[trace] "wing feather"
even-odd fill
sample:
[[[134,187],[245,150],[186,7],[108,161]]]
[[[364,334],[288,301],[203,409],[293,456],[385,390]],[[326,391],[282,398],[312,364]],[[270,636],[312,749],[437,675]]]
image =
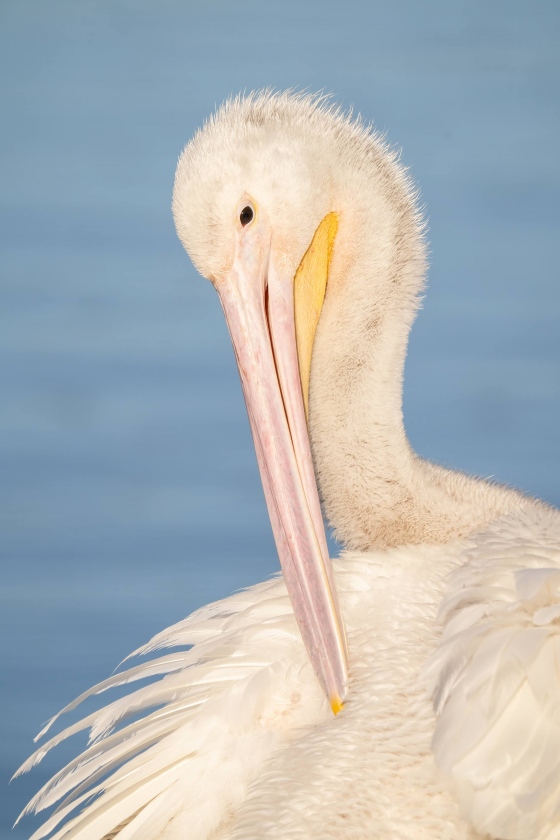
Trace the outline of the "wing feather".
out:
[[[450,576],[448,592],[439,612],[443,625],[442,641],[425,670],[437,717],[432,749],[440,767],[454,781],[464,817],[473,823],[479,832],[508,840],[560,840],[560,515],[544,506],[501,519],[474,538],[467,554],[467,562]]]
[[[63,713],[73,711],[84,700],[117,687],[145,680],[151,681],[79,720],[47,740],[21,767],[18,774],[30,769],[58,744],[78,732],[89,729],[89,746],[43,786],[21,815],[59,805],[31,840],[40,840],[50,834],[53,840],[96,840],[117,837],[121,840],[145,840],[166,832],[166,838],[184,837],[187,828],[191,840],[208,836],[235,805],[265,757],[279,745],[287,728],[294,693],[313,693],[312,703],[298,704],[320,720],[329,712],[312,678],[283,581],[278,577],[205,607],[157,635],[135,653],[145,655],[170,647],[188,647],[132,666],[89,689],[48,722],[38,737],[43,737]]]

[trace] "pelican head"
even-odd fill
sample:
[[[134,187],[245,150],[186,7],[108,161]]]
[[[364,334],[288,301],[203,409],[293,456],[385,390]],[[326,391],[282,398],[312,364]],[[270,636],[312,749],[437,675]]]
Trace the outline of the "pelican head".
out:
[[[374,543],[369,513],[359,508],[365,471],[378,471],[375,454],[353,470],[337,445],[337,423],[347,431],[365,419],[352,416],[353,389],[360,385],[364,365],[372,364],[397,383],[397,398],[382,396],[400,419],[400,384],[406,339],[422,284],[424,254],[420,227],[410,187],[392,152],[367,128],[332,107],[318,96],[262,93],[229,101],[214,115],[183,151],[177,170],[172,206],[178,235],[199,271],[212,282],[218,292],[233,342],[269,512],[286,584],[310,659],[336,713],[345,697],[347,674],[345,633],[330,566],[310,442],[312,438],[316,468],[325,508],[340,537],[349,545],[368,547]],[[364,333],[377,337],[374,353],[363,357]]]

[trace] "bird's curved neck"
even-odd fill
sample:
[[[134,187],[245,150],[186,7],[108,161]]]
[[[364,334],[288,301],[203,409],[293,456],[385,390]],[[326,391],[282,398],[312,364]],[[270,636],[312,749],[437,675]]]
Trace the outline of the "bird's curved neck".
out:
[[[355,219],[339,226],[340,245],[333,261],[333,269],[315,343],[311,375],[310,432],[319,487],[327,516],[341,542],[349,547],[363,550],[405,544],[442,543],[475,530],[493,519],[523,504],[520,494],[428,463],[413,452],[405,434],[402,413],[402,383],[408,336],[424,281],[424,249],[421,232],[412,207],[386,213],[383,225],[362,218],[362,229],[374,234],[351,233]]]

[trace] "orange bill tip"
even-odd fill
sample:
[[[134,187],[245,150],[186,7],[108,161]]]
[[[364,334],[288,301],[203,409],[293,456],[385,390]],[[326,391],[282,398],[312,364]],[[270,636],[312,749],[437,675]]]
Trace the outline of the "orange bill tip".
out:
[[[335,695],[330,698],[331,708],[335,716],[344,708],[344,704],[342,700],[339,696]]]

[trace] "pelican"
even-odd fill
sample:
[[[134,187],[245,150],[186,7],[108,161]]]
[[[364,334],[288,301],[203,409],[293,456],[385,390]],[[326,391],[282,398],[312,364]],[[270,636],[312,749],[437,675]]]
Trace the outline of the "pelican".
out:
[[[215,285],[231,333],[267,503],[283,574],[201,609],[156,636],[136,654],[169,649],[120,672],[81,695],[63,711],[69,711],[90,696],[127,683],[131,690],[46,741],[20,770],[28,770],[54,746],[77,731],[90,730],[89,746],[43,787],[25,811],[59,806],[32,838],[79,840],[248,840],[312,838],[327,840],[476,840],[560,840],[560,512],[517,491],[429,463],[412,452],[403,427],[401,404],[403,369],[408,337],[423,288],[426,260],[423,222],[414,188],[394,152],[371,129],[316,95],[261,92],[227,101],[193,138],[178,161],[172,208],[178,235],[199,271]],[[333,562],[328,557],[322,509],[345,550]]]

